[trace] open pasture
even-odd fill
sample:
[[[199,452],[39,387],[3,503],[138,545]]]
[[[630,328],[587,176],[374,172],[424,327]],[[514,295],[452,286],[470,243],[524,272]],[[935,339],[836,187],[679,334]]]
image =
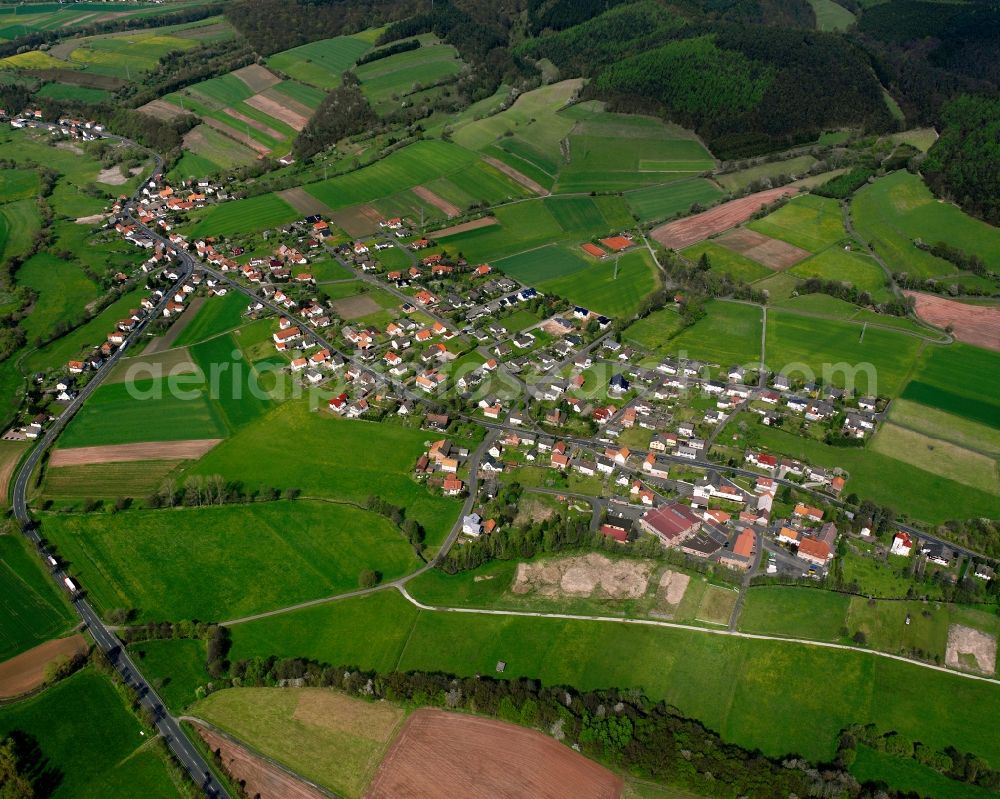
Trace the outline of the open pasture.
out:
[[[0,661],[8,659],[69,630],[74,618],[69,606],[50,578],[44,571],[40,560],[19,534],[0,535],[0,625]]]
[[[199,124],[184,135],[184,154],[181,161],[173,168],[172,173],[182,178],[203,177],[218,171],[252,163],[257,157],[253,150],[205,124]]]
[[[283,690],[247,688],[219,691],[195,704],[190,712],[246,742],[256,750],[285,764],[303,776],[353,799],[362,795],[406,717],[405,710],[384,702],[374,703],[350,697],[332,690],[313,688]],[[328,757],[331,751],[337,751],[338,757]]]
[[[627,192],[624,196],[629,207],[641,222],[653,222],[670,218],[680,213],[686,213],[695,205],[702,206],[711,205],[723,196],[723,192],[711,181],[701,178],[688,178],[674,181],[661,186],[652,186]]]
[[[355,73],[360,81],[363,92],[376,111],[386,112],[399,107],[400,100],[410,94],[456,76],[462,71],[463,66],[454,47],[446,44],[430,42],[415,50],[399,53],[358,66]]]
[[[816,28],[821,31],[843,31],[850,27],[855,21],[855,15],[849,10],[833,0],[809,0],[816,18]]]
[[[957,271],[954,265],[919,249],[912,243],[915,238],[931,244],[943,241],[970,254],[977,254],[988,264],[1000,264],[1000,230],[967,215],[955,206],[936,199],[919,177],[904,170],[893,173],[858,191],[851,202],[852,217],[859,233],[867,239],[894,272],[903,272],[922,278],[950,275]]]
[[[211,338],[238,327],[246,321],[247,299],[242,293],[233,291],[221,297],[216,296],[208,299],[174,342],[174,347],[182,347]]]
[[[458,500],[432,496],[425,487],[412,478],[411,471],[429,436],[424,432],[388,424],[339,419],[325,411],[311,411],[305,400],[285,402],[256,422],[244,428],[215,448],[188,469],[185,473],[207,475],[221,474],[228,479],[240,479],[247,488],[299,488],[307,496],[336,499],[363,504],[374,494],[406,509],[408,518],[414,518],[426,527],[428,546],[437,547],[451,528],[461,504]],[[308,459],[288,458],[286,441],[312,441],[312,453]]]
[[[807,194],[796,197],[774,212],[763,218],[749,223],[748,228],[785,242],[815,254],[846,237],[839,204],[836,200]]]
[[[62,259],[43,251],[33,256],[19,268],[16,274],[16,285],[30,288],[37,292],[38,297],[31,307],[31,312],[24,320],[22,325],[29,340],[39,337],[48,337],[57,323],[81,320],[86,305],[98,297],[100,289],[83,271],[77,264]]]
[[[904,399],[910,400],[996,428],[1000,430],[1000,354],[964,344],[956,344],[951,346],[927,348],[902,395]]]
[[[900,398],[891,403],[888,416],[889,420],[902,427],[970,449],[979,451],[1000,458],[1000,429],[968,419],[958,415],[917,403],[907,399]]]
[[[551,245],[527,251],[518,255],[495,261],[494,265],[513,277],[526,283],[533,284],[543,281],[574,275],[590,266],[588,260],[563,246]]]
[[[757,306],[732,302],[712,301],[705,304],[706,316],[690,327],[683,330],[670,342],[668,351],[683,355],[688,358],[707,361],[726,368],[734,364],[754,366],[759,363],[761,335],[761,309]]]
[[[39,185],[38,175],[33,169],[15,169],[0,170],[0,202],[6,203],[35,197],[38,193]]]
[[[92,668],[87,668],[62,681],[37,696],[0,708],[0,738],[15,730],[23,731],[36,740],[44,763],[61,777],[46,795],[53,799],[103,799],[114,796],[140,796],[150,799],[179,799],[189,795],[187,785],[174,784],[163,749],[151,744],[148,730],[143,737],[143,729],[133,713],[127,708],[112,682]]]
[[[266,194],[246,199],[231,201],[211,208],[199,216],[191,231],[192,237],[228,235],[261,231],[266,229],[283,225],[298,219],[300,215],[287,203],[275,194]]]
[[[635,314],[642,300],[656,289],[659,283],[658,273],[649,251],[642,249],[624,254],[618,259],[608,258],[602,261],[591,263],[580,271],[538,283],[541,291],[564,297],[591,310],[611,317],[626,318]]]
[[[738,191],[746,188],[756,181],[763,181],[783,175],[791,177],[804,175],[817,161],[812,155],[804,155],[789,159],[766,162],[728,173],[715,175],[713,179],[725,189],[729,191]]]
[[[876,433],[871,442],[871,449],[929,472],[993,494],[1000,495],[1000,477],[997,472],[997,461],[994,457],[890,423],[884,423]]]
[[[715,271],[728,275],[734,279],[749,283],[762,279],[772,274],[772,270],[753,260],[720,244],[718,240],[701,242],[682,251],[682,255],[690,261],[696,263],[700,260],[703,255],[708,257],[711,268]]]
[[[342,73],[353,66],[359,57],[370,48],[369,44],[357,37],[349,36],[342,36],[313,42],[268,56],[267,61],[269,66],[294,79],[323,90],[332,89],[340,84]]]
[[[407,540],[387,519],[346,504],[302,501],[246,505],[124,512],[108,518],[89,516],[51,516],[43,522],[48,536],[103,614],[117,607],[137,608],[141,620],[170,619],[227,619],[355,589],[360,571],[372,568],[391,580],[415,568],[418,562]]]
[[[871,257],[860,253],[845,251],[838,247],[831,247],[810,258],[799,263],[790,270],[790,274],[800,278],[818,277],[824,280],[849,283],[859,290],[868,292],[876,302],[888,299],[890,295],[882,269]]]
[[[812,376],[841,387],[853,388],[862,394],[876,394],[893,397],[899,393],[920,349],[920,339],[885,329],[870,327],[863,331],[861,326],[842,321],[803,317],[775,308],[768,313],[767,342],[767,367],[774,372],[786,371],[794,376]]]
[[[98,463],[85,465],[47,466],[39,493],[40,498],[56,501],[65,500],[71,503],[95,499],[116,499],[121,496],[141,499],[158,491],[169,474],[178,467],[178,460],[154,460],[144,459],[140,462],[133,461]],[[56,454],[65,452],[73,450],[57,450]]]
[[[1000,758],[1000,746],[988,729],[1000,703],[993,686],[855,652],[836,652],[781,642],[740,640],[705,633],[596,622],[419,611],[399,596],[388,593],[337,603],[233,627],[233,658],[270,654],[307,657],[333,663],[351,663],[363,667],[441,671],[465,675],[494,673],[497,660],[508,662],[504,677],[530,676],[550,685],[568,684],[583,689],[611,686],[640,687],[651,698],[662,698],[721,733],[728,740],[775,755],[795,752],[819,760],[833,756],[839,731],[850,722],[873,722],[933,746],[954,745],[988,758]],[[798,679],[804,672],[827,675],[820,683]],[[949,707],[959,701],[968,711],[956,716]],[[570,654],[587,651],[585,659]],[[373,641],[370,630],[380,631]]]

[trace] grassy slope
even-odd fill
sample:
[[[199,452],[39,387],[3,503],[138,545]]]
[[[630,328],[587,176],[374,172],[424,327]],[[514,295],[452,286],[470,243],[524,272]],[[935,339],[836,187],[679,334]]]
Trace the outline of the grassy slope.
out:
[[[357,587],[359,572],[366,568],[381,571],[388,579],[413,570],[418,563],[408,543],[388,521],[368,512],[344,505],[301,501],[240,506],[208,507],[194,509],[126,512],[105,519],[98,516],[49,516],[45,521],[45,530],[103,613],[115,607],[136,607],[142,620],[177,619],[226,619],[350,590]]]

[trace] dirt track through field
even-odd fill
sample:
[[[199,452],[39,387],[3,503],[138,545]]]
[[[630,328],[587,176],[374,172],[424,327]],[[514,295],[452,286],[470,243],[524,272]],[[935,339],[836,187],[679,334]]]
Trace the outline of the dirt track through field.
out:
[[[261,65],[253,64],[233,71],[232,75],[241,81],[252,91],[256,93],[264,90],[280,82],[282,80]]]
[[[126,444],[68,448],[55,450],[50,457],[48,464],[49,468],[120,462],[131,462],[151,460],[191,460],[199,458],[224,439],[199,439],[163,442],[145,442]]]
[[[810,257],[812,253],[787,243],[746,228],[739,228],[729,231],[717,239],[716,243],[774,270],[784,270]]]
[[[786,195],[794,195],[798,190],[787,187],[782,187],[752,194],[746,197],[730,201],[707,211],[659,226],[651,232],[651,237],[668,248],[679,250],[706,239],[711,235],[723,232],[744,222],[752,216],[756,211]]]
[[[453,204],[448,202],[425,187],[421,186],[417,186],[410,190],[417,196],[440,210],[449,218],[455,217],[461,215],[461,209]]]
[[[534,799],[619,799],[623,785],[620,777],[540,732],[499,721],[425,708],[412,713],[365,793],[365,799],[493,799],[497,797],[530,797]]]
[[[224,123],[211,118],[204,118],[203,123],[217,130],[227,136],[249,147],[253,150],[262,155],[266,155],[270,153],[270,149],[264,145],[256,141],[247,135]]]
[[[491,216],[486,216],[475,220],[444,228],[429,234],[429,238],[434,239],[442,238],[498,224],[496,218]]]
[[[916,315],[921,319],[939,328],[944,328],[951,324],[954,337],[960,341],[994,350],[1000,352],[1000,305],[973,305],[935,295],[910,291],[905,291],[906,296],[914,298]]]
[[[154,354],[171,348],[178,337],[197,315],[206,301],[207,297],[197,297],[192,299],[188,306],[172,324],[165,334],[152,340],[144,350],[144,355]]]
[[[155,118],[168,121],[184,114],[182,109],[162,99],[157,99],[139,107],[137,110]]]
[[[277,766],[258,756],[218,732],[192,721],[192,723],[199,735],[213,753],[219,750],[225,771],[239,782],[245,782],[246,796],[258,796],[262,799],[327,799],[327,794],[293,776]]]
[[[277,101],[266,95],[258,94],[246,99],[246,104],[259,110],[270,116],[283,122],[297,131],[301,131],[308,122],[309,117],[301,114],[282,103]]]
[[[549,194],[549,191],[539,184],[514,168],[496,158],[483,156],[483,160],[503,173],[522,186],[539,196],[545,196]]]
[[[77,634],[69,637],[50,640],[0,664],[0,699],[10,699],[27,693],[42,685],[44,681],[46,668],[51,661],[60,656],[70,657],[75,654],[85,654],[88,649],[87,640],[81,635]]]

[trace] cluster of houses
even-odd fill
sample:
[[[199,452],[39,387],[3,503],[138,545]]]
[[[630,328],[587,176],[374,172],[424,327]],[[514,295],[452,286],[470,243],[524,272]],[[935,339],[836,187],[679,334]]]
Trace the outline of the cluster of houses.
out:
[[[778,422],[783,410],[801,417],[807,422],[829,422],[842,413],[845,417],[840,429],[843,435],[861,440],[875,431],[879,416],[879,399],[869,396],[862,396],[855,399],[848,391],[834,386],[817,387],[811,384],[803,386],[799,391],[793,391],[788,376],[779,373],[774,375],[769,388],[762,389],[753,397],[760,402],[751,408],[762,417],[762,423],[770,426]]]
[[[66,117],[59,118],[55,123],[45,123],[42,109],[27,109],[22,112],[11,116],[9,120],[11,127],[17,129],[47,127],[53,136],[61,135],[71,139],[83,141],[92,141],[102,137],[104,130],[103,125],[92,120],[84,120]],[[0,120],[9,118],[5,110],[0,108]]]

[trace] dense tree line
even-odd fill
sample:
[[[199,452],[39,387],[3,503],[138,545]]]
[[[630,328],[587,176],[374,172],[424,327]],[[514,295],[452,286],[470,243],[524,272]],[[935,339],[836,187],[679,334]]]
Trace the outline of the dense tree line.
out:
[[[914,245],[928,252],[935,256],[951,262],[961,270],[970,272],[981,277],[991,277],[993,274],[987,265],[978,254],[970,254],[945,242],[938,242],[932,245],[917,241]]]
[[[857,745],[862,744],[870,748],[899,758],[910,759],[939,773],[946,778],[994,792],[1000,791],[1000,770],[992,769],[987,761],[972,753],[962,752],[953,747],[938,750],[918,741],[913,741],[895,731],[881,731],[874,723],[865,725],[855,724],[842,732],[838,743],[837,762],[847,768],[855,761]]]
[[[875,170],[865,167],[856,167],[843,174],[833,178],[819,186],[812,189],[812,193],[829,198],[844,199],[851,196],[858,189],[867,183],[875,174]]]
[[[518,48],[517,52],[534,59],[548,58],[566,75],[593,75],[606,65],[643,52],[651,47],[669,42],[686,23],[680,15],[651,0],[644,0],[617,7],[588,21],[561,32],[529,40]]]
[[[406,537],[419,556],[423,550],[426,533],[422,525],[415,518],[406,518],[406,509],[392,504],[378,496],[372,495],[367,498],[366,506],[368,510],[375,512],[390,520]]]
[[[963,96],[948,104],[943,111],[941,135],[931,148],[921,168],[930,187],[938,194],[954,200],[966,211],[994,225],[1000,225],[1000,98]]]
[[[576,26],[622,3],[626,0],[528,0],[527,7],[528,28],[533,36],[547,30],[558,31]]]
[[[419,39],[411,39],[376,49],[364,54],[356,61],[356,65],[358,66],[380,60],[394,55],[419,49],[421,45]]]
[[[378,119],[356,82],[346,75],[343,84],[329,92],[294,142],[293,150],[297,158],[303,159],[311,157],[343,138],[370,130],[377,124]]]
[[[895,316],[906,316],[912,308],[914,301],[910,298],[889,301],[882,303],[875,303],[870,293],[864,290],[860,290],[851,283],[834,280],[826,280],[816,277],[810,277],[796,285],[796,291],[800,294],[825,294],[862,307],[875,307],[879,312]]]
[[[34,770],[30,753],[30,739],[22,734],[8,736],[0,740],[0,796],[4,799],[34,799],[37,795],[32,774]]]

